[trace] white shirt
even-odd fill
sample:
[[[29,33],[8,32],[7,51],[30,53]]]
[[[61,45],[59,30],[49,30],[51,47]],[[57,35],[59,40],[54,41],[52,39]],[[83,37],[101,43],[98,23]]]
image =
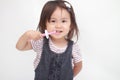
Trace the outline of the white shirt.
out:
[[[37,41],[31,40],[31,43],[33,50],[37,53],[34,63],[35,70],[38,64],[39,64],[42,52],[43,43],[43,39],[39,39],[41,40],[35,40]],[[74,66],[74,63],[78,63],[78,62],[82,61],[82,55],[81,55],[79,46],[76,42],[75,44],[74,42],[72,52],[72,58],[73,56],[72,61],[72,66]],[[49,37],[49,45],[51,50],[58,54],[59,54],[65,51],[67,47],[67,44],[66,46],[62,48],[57,48],[59,47],[55,46],[51,39]]]

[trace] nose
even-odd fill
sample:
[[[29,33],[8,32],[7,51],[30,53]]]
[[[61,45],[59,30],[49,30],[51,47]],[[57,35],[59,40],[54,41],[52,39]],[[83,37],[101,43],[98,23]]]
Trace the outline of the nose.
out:
[[[59,22],[58,21],[55,27],[57,28],[61,28],[61,23]]]

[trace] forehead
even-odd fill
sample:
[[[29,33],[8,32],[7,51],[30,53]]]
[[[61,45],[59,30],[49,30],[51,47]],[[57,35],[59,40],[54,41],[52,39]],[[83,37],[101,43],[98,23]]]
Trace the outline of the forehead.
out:
[[[70,18],[70,14],[69,13],[66,9],[57,7],[53,13],[52,12],[51,18]]]

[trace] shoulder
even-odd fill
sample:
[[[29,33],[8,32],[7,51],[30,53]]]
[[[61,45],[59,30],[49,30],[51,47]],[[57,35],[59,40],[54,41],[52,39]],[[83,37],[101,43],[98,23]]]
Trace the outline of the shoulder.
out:
[[[72,52],[79,51],[80,49],[79,43],[77,42],[72,41],[74,40],[69,40],[70,44],[72,44]]]
[[[73,51],[76,52],[80,51],[80,47],[78,43],[73,43]]]

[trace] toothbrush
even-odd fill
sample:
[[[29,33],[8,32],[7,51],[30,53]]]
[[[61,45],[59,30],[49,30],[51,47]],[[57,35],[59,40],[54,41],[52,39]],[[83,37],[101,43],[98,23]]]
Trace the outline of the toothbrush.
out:
[[[46,30],[44,31],[46,32],[42,34],[43,38],[45,35],[48,40],[49,36],[49,35],[54,34],[57,32],[55,31],[49,32]]]

